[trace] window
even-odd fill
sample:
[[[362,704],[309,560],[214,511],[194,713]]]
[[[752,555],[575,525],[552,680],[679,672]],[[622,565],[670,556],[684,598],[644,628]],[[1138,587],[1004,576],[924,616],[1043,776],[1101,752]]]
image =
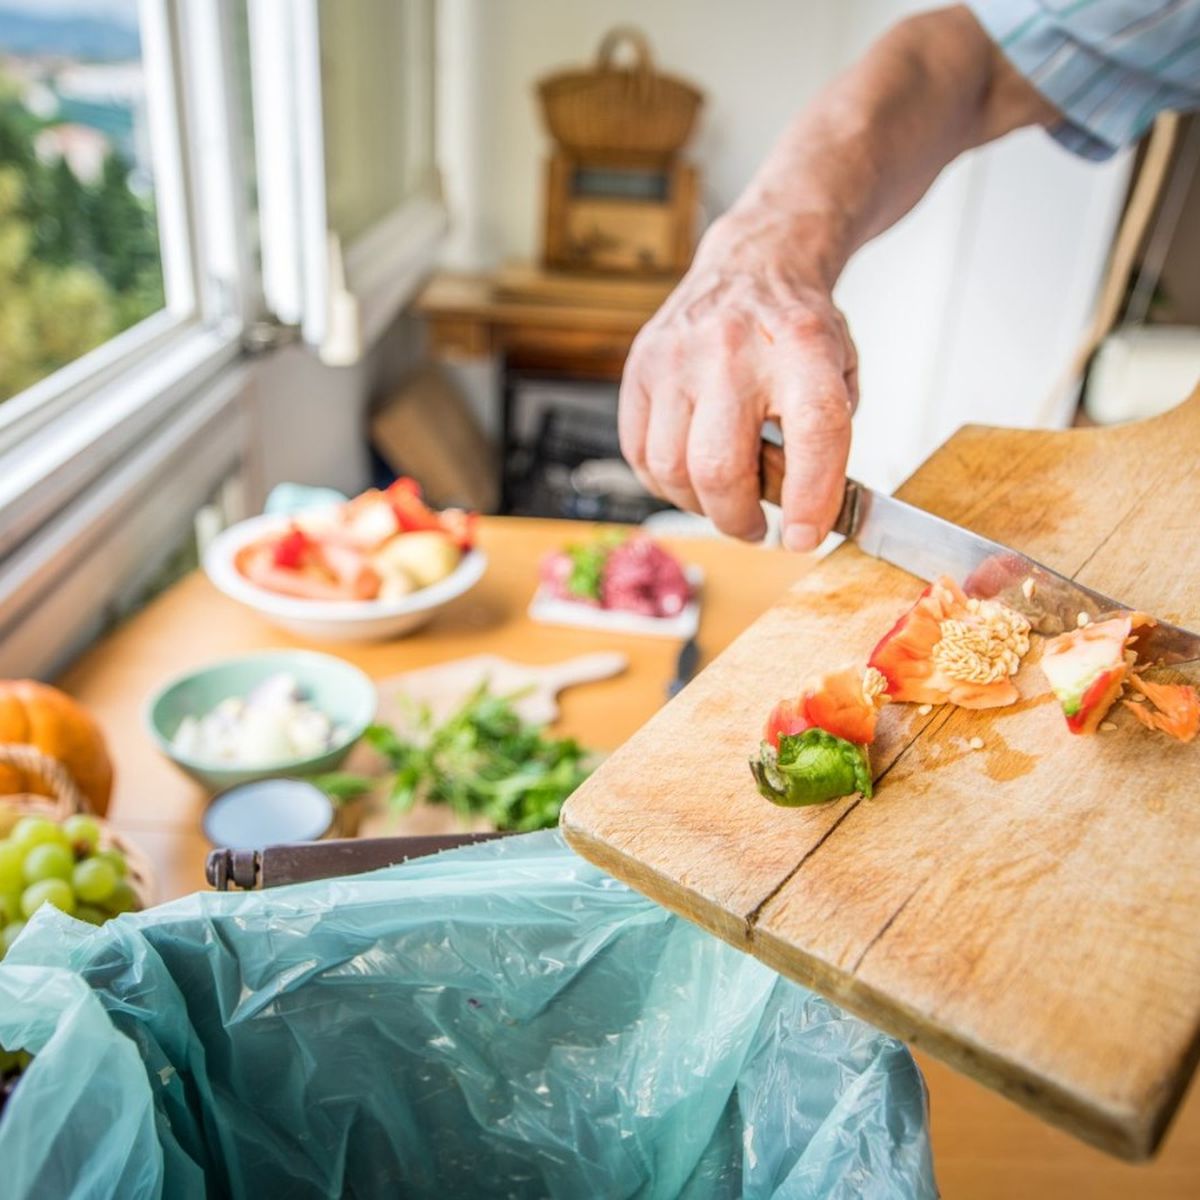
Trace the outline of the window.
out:
[[[270,318],[302,327],[306,340],[328,364],[355,361],[395,316],[431,264],[445,221],[433,166],[433,0],[0,0],[0,644],[6,672],[50,672],[97,627],[97,612],[119,610],[132,578],[156,567],[221,480],[236,472],[250,510],[262,502],[273,408],[256,385],[271,360],[242,352],[246,328]]]
[[[271,311],[284,322],[299,324],[308,343],[331,365],[352,364],[388,325],[430,266],[447,223],[434,158],[435,6],[433,0],[248,0],[264,296]]]
[[[166,306],[159,241],[143,47],[136,0],[9,0],[0,15],[0,288],[0,403]]]

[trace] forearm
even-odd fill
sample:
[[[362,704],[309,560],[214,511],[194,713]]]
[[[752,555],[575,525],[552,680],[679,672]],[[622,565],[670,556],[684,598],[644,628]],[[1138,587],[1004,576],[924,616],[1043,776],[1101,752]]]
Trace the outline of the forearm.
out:
[[[851,253],[912,208],[945,165],[965,150],[1027,123],[1053,122],[1058,115],[1005,59],[967,9],[958,6],[914,17],[898,25],[800,115],[734,207],[707,231],[688,274],[635,340],[622,380],[620,412],[622,450],[648,488],[682,508],[706,512],[726,534],[759,538],[765,526],[758,494],[761,422],[773,417],[782,430],[787,465],[782,492],[785,545],[794,550],[813,549],[831,527],[841,504],[857,388],[857,351],[832,297],[833,286]]]
[[[739,200],[712,230],[722,259],[738,246],[753,255],[756,246],[767,245],[772,258],[782,254],[830,289],[848,259],[862,244],[890,226],[913,207],[945,166],[964,151],[1021,126],[1055,120],[1056,112],[1009,64],[967,9],[957,6],[906,19],[873,46],[857,64],[831,83],[792,125]]]

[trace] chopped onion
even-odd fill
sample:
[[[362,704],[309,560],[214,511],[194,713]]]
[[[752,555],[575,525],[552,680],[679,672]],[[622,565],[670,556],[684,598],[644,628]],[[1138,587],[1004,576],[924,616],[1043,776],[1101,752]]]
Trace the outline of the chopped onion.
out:
[[[345,731],[308,700],[294,675],[278,673],[262,681],[244,697],[229,697],[219,702],[208,714],[184,717],[171,742],[176,752],[193,761],[240,767],[255,767],[313,758],[328,751],[344,739]]]

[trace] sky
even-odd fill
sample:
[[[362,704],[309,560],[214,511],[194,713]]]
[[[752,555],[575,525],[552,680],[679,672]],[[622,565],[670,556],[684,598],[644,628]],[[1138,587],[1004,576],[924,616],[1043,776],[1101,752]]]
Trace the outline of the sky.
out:
[[[126,25],[137,25],[138,0],[0,0],[0,13],[7,11],[39,16],[82,16],[107,18],[119,21]]]

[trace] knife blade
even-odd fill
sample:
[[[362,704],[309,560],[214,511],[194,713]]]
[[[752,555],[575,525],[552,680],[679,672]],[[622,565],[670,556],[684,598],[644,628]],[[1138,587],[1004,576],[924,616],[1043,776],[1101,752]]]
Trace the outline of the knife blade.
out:
[[[687,684],[693,677],[699,665],[700,657],[700,647],[696,638],[692,637],[683,644],[679,652],[674,676],[668,684],[666,691],[668,700],[675,697]]]
[[[981,536],[926,511],[847,479],[843,503],[832,531],[853,540],[861,550],[929,582],[943,574],[959,582],[967,596],[998,600],[1026,617],[1035,631],[1050,636],[1078,627],[1082,613],[1089,622],[1132,607],[1076,582],[1012,548]],[[1156,619],[1156,624],[1140,629],[1132,646],[1142,663],[1175,664],[1200,660],[1200,635]],[[764,500],[779,504],[785,463],[782,448],[764,440],[761,452],[761,489]]]

